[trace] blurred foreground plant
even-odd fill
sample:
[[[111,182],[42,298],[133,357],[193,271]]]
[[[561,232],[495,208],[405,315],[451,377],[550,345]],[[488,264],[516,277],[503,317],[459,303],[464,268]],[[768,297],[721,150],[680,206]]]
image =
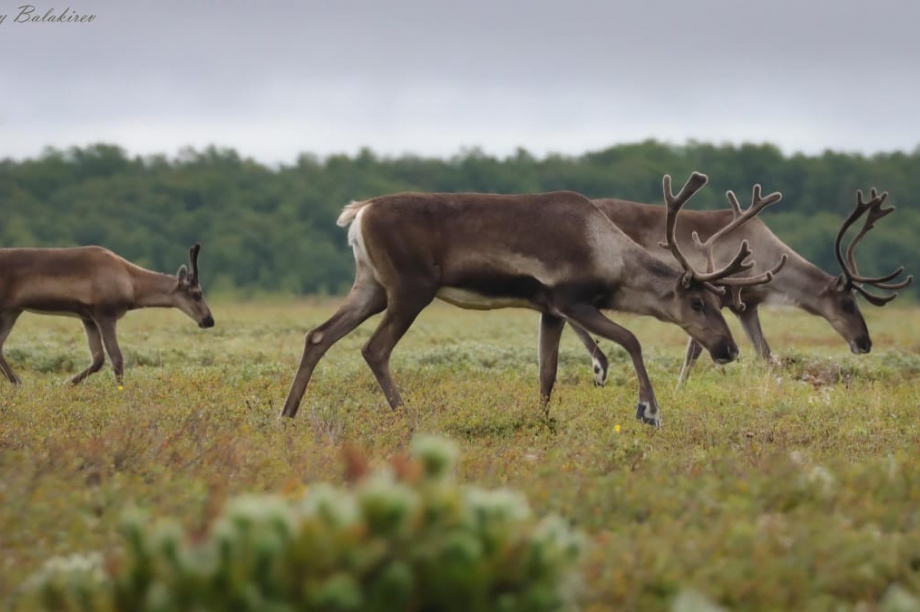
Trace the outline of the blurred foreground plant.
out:
[[[397,459],[383,469],[369,473],[364,457],[352,452],[348,468],[353,485],[345,489],[320,483],[293,497],[251,494],[232,499],[203,534],[186,535],[174,519],[151,524],[142,511],[127,512],[123,520],[124,548],[107,556],[93,555],[51,559],[29,582],[29,595],[48,610],[127,611],[235,610],[286,611],[302,610],[421,611],[548,611],[572,608],[579,581],[575,568],[583,546],[582,536],[557,517],[535,518],[522,495],[503,489],[491,491],[456,484],[453,474],[457,451],[451,443],[431,436],[414,439],[410,458]]]

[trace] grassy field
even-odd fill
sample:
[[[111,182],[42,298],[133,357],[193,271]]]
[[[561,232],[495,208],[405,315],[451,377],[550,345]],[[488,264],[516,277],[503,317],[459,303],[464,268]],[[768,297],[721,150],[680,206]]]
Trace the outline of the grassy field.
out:
[[[571,332],[564,333],[559,378],[550,411],[558,424],[551,430],[539,419],[535,313],[513,310],[479,313],[437,304],[425,311],[394,353],[393,372],[410,407],[392,414],[359,352],[376,324],[371,320],[335,346],[321,363],[295,421],[276,418],[302,348],[303,333],[333,312],[337,301],[287,303],[211,304],[218,326],[202,331],[177,311],[131,312],[118,327],[127,363],[125,388],[118,391],[109,366],[76,389],[63,381],[90,361],[81,326],[73,319],[23,315],[4,351],[25,382],[21,389],[0,385],[0,599],[15,610],[19,586],[48,556],[103,549],[118,544],[117,525],[123,510],[133,503],[181,519],[191,528],[202,525],[227,496],[243,492],[280,491],[318,480],[342,482],[342,445],[357,445],[378,463],[404,449],[413,432],[436,432],[456,440],[462,448],[460,472],[465,482],[521,489],[538,511],[563,513],[589,534],[592,544],[584,562],[584,610],[668,610],[677,592],[691,588],[727,608],[743,610],[873,610],[894,584],[920,595],[920,309],[866,307],[874,352],[854,357],[825,322],[789,309],[764,312],[764,330],[781,362],[769,368],[756,363],[736,321],[729,321],[742,350],[742,360],[719,369],[704,357],[684,391],[673,390],[686,342],[680,329],[650,319],[616,317],[639,336],[663,413],[664,425],[659,431],[633,421],[637,386],[625,352],[603,341],[612,363],[607,388],[594,388],[589,359]]]

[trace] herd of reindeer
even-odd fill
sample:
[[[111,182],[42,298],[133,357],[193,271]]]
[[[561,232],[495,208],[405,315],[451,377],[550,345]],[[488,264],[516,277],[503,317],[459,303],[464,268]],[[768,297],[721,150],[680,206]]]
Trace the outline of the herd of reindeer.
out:
[[[735,360],[740,353],[720,309],[727,307],[736,315],[760,358],[769,359],[772,353],[761,329],[757,308],[764,303],[786,303],[825,318],[856,355],[871,351],[870,334],[855,298],[860,293],[871,305],[884,306],[913,281],[911,276],[892,283],[905,268],[877,278],[859,274],[854,249],[875,223],[895,209],[882,207],[888,195],[872,189],[868,202],[859,190],[856,205],[839,230],[833,247],[842,272],[834,277],[803,258],[777,238],[756,215],[782,198],[778,192],[763,196],[759,185],[754,186],[751,205],[744,210],[733,192],[726,193],[730,209],[681,212],[685,204],[709,179],[695,171],[675,196],[668,175],[662,180],[666,207],[614,199],[591,199],[571,191],[521,195],[466,193],[400,193],[348,204],[337,221],[346,227],[357,267],[349,296],[332,317],[306,334],[303,354],[280,415],[294,418],[317,363],[331,346],[371,316],[385,313],[361,352],[393,410],[404,403],[388,368],[391,352],[420,312],[436,298],[466,309],[528,308],[539,312],[539,370],[541,402],[547,407],[556,379],[560,336],[567,322],[591,354],[596,385],[606,383],[608,362],[592,334],[618,343],[630,354],[640,387],[636,418],[649,425],[661,425],[661,414],[636,336],[601,313],[608,310],[648,315],[679,325],[691,337],[678,383],[685,380],[704,347],[719,365]],[[78,317],[83,323],[92,357],[91,364],[71,379],[75,385],[102,368],[107,352],[120,386],[124,361],[116,338],[116,323],[127,311],[147,307],[176,307],[206,329],[215,324],[200,287],[198,260],[200,245],[196,243],[175,276],[146,270],[101,247],[0,249],[0,368],[11,384],[21,383],[2,353],[2,346],[22,311]],[[863,226],[843,252],[841,244],[848,229],[862,217]],[[870,293],[869,287],[892,292],[883,296]]]

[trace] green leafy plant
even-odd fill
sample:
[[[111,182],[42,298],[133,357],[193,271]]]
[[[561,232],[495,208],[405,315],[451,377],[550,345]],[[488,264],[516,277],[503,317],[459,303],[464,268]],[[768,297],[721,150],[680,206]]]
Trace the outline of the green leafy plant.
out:
[[[584,545],[582,536],[559,517],[536,518],[522,495],[506,489],[489,490],[457,484],[453,474],[457,448],[441,438],[415,438],[410,458],[398,458],[384,468],[370,473],[362,456],[351,452],[348,473],[353,485],[345,488],[320,483],[292,496],[248,494],[231,499],[203,534],[185,534],[175,519],[151,523],[144,511],[128,511],[122,520],[123,548],[104,557],[99,554],[50,559],[29,581],[30,592],[45,609],[100,611],[310,610],[551,611],[572,607],[578,586],[577,563]]]

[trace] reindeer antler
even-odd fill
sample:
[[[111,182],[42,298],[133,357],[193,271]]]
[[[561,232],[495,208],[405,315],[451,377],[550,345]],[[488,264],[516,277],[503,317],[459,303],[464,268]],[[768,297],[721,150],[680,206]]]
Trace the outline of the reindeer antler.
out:
[[[782,254],[781,258],[775,266],[767,271],[752,277],[732,278],[724,278],[719,281],[719,285],[726,286],[730,288],[733,306],[740,312],[745,310],[746,306],[741,299],[741,291],[744,287],[767,283],[771,282],[773,278],[784,266],[788,260],[787,254]],[[747,242],[743,241],[742,246],[745,247]]]
[[[692,232],[692,238],[695,246],[707,256],[708,270],[711,274],[715,267],[713,249],[719,239],[728,234],[758,215],[761,211],[781,200],[783,195],[779,192],[774,192],[765,197],[762,196],[762,189],[760,184],[754,184],[751,204],[746,210],[742,210],[739,202],[734,192],[730,190],[725,193],[733,212],[733,220],[728,224],[710,236],[705,242],[701,241],[697,232]],[[743,287],[768,283],[784,266],[788,259],[787,255],[783,254],[777,264],[767,271],[751,277],[733,278],[721,277],[718,281],[718,285],[730,287],[733,305],[737,311],[744,311],[746,306],[741,299],[741,291]],[[744,258],[751,254],[747,241],[742,241],[741,247],[732,262],[738,261],[742,269],[748,269],[753,266],[754,262],[743,264]],[[724,270],[733,264],[730,263]]]
[[[881,208],[888,196],[887,192],[878,193],[875,188],[871,188],[869,201],[865,203],[862,191],[857,190],[857,205],[844,222],[835,240],[835,255],[840,265],[848,286],[856,290],[875,306],[883,306],[897,297],[897,291],[910,285],[913,279],[912,275],[897,283],[887,283],[904,271],[904,266],[900,266],[892,273],[877,277],[868,277],[860,275],[855,259],[855,249],[860,240],[873,228],[876,222],[894,211],[895,207]],[[847,247],[845,260],[841,251],[841,242],[848,229],[865,213],[866,218],[862,228]],[[864,283],[885,290],[895,290],[894,294],[887,296],[878,296],[870,293],[863,287]]]
[[[765,198],[761,197],[761,185],[755,185],[752,205],[743,212],[733,192],[729,191],[727,195],[733,211],[733,220],[714,234],[703,244],[696,231],[691,234],[694,244],[706,254],[708,266],[706,274],[696,271],[677,245],[676,236],[676,224],[677,216],[686,201],[707,182],[708,178],[704,175],[694,172],[676,197],[673,193],[669,174],[663,178],[663,189],[668,208],[666,227],[666,242],[659,243],[664,247],[669,248],[674,256],[686,271],[684,281],[685,285],[691,278],[701,283],[709,290],[719,295],[724,295],[726,286],[731,290],[733,303],[738,310],[746,308],[740,298],[741,287],[770,282],[775,274],[785,265],[788,257],[784,254],[772,269],[759,275],[745,278],[727,278],[732,275],[749,269],[755,265],[754,261],[745,261],[752,253],[747,240],[743,241],[734,257],[722,269],[715,270],[712,248],[719,238],[732,231],[752,218],[769,205],[779,201],[783,196],[776,191]]]
[[[698,273],[692,266],[677,244],[676,235],[676,223],[678,214],[688,200],[708,182],[708,176],[698,172],[693,172],[678,194],[674,195],[671,186],[671,177],[667,173],[663,178],[663,192],[667,207],[666,226],[666,241],[658,243],[663,247],[668,248],[685,271],[682,282],[686,288],[692,278],[698,280],[708,289],[716,294],[723,295],[725,290],[714,285],[706,280],[700,278]]]
[[[739,201],[733,191],[729,190],[725,193],[733,212],[733,219],[730,223],[711,235],[705,243],[700,243],[698,237],[694,237],[694,242],[707,253],[711,252],[713,245],[723,236],[731,232],[757,215],[766,208],[782,199],[782,195],[779,191],[771,193],[766,198],[762,197],[762,190],[761,185],[757,184],[753,187],[752,201],[747,210],[742,211]]]
[[[200,243],[194,243],[196,244],[189,249],[190,271],[189,284],[193,286],[198,285],[199,281],[198,256],[201,247]]]

